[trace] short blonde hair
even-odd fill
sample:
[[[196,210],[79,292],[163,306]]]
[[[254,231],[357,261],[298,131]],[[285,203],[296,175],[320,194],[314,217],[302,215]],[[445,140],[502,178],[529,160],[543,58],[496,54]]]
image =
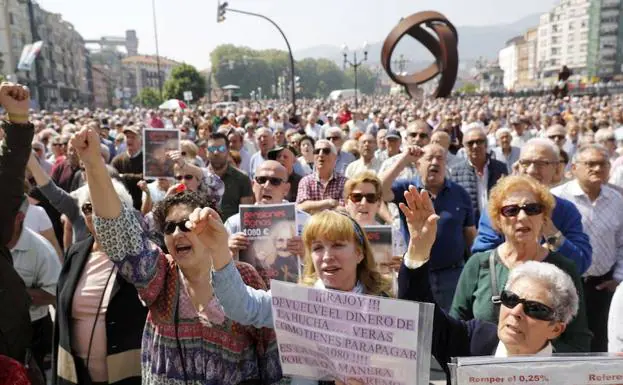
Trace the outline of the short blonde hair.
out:
[[[381,181],[376,174],[370,171],[364,171],[357,174],[354,177],[347,180],[344,187],[344,200],[348,200],[349,197],[353,190],[359,185],[363,183],[369,183],[375,186],[375,192],[379,198],[382,193],[382,185]]]
[[[181,139],[180,144],[181,151],[186,153],[186,157],[190,158],[194,158],[197,156],[198,152],[198,146],[191,141],[189,140],[182,140]]]
[[[303,274],[299,283],[308,286],[314,286],[318,278],[312,258],[312,242],[322,238],[334,241],[353,241],[364,258],[357,266],[357,280],[364,286],[364,294],[375,295],[392,296],[392,282],[383,276],[377,269],[371,247],[362,228],[348,215],[331,210],[327,210],[311,216],[304,229],[302,238],[305,252]],[[356,232],[361,232],[359,236]]]
[[[500,222],[501,210],[504,200],[510,193],[520,191],[528,191],[535,195],[539,204],[543,205],[543,213],[544,217],[550,217],[555,206],[555,200],[548,188],[543,185],[531,177],[520,175],[522,176],[507,176],[500,179],[491,191],[489,195],[488,206],[488,211],[493,228],[497,231],[501,230]]]

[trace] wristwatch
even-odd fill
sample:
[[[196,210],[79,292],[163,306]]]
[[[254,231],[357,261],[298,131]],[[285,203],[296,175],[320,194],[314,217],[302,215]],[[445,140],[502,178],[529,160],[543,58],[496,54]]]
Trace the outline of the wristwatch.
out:
[[[554,234],[554,235],[547,237],[546,238],[546,242],[550,250],[555,251],[557,251],[561,246],[564,239],[564,238],[563,234],[559,231]]]

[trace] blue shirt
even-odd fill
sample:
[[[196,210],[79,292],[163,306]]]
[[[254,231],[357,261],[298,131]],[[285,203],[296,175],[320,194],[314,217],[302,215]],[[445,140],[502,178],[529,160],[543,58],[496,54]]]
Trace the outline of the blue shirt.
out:
[[[442,189],[433,200],[435,211],[440,218],[438,222],[436,240],[431,249],[430,268],[433,270],[447,268],[464,261],[466,250],[466,242],[464,234],[464,228],[474,226],[475,222],[470,196],[465,189],[456,183],[446,178]],[[398,180],[393,183],[392,188],[394,195],[394,204],[405,203],[404,194],[411,184],[420,189],[425,188],[419,176],[412,180],[404,179]],[[407,244],[410,237],[404,214],[400,210],[401,230]]]
[[[552,214],[552,222],[563,235],[565,239],[558,251],[561,254],[575,262],[579,273],[582,274],[588,269],[592,262],[592,249],[588,235],[583,230],[581,215],[573,203],[565,199],[554,196],[556,204]],[[478,233],[476,238],[472,247],[472,253],[480,252],[490,250],[503,243],[504,239],[503,235],[494,230],[487,212],[483,212],[480,218]]]

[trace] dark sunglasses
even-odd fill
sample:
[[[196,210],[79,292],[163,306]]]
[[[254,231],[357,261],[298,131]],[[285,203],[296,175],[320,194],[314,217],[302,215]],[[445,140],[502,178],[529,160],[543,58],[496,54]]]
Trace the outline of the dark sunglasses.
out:
[[[169,221],[165,222],[163,230],[164,234],[169,235],[173,234],[174,233],[176,228],[178,228],[183,232],[188,232],[191,230],[186,227],[186,222],[189,220],[187,219],[177,222]]]
[[[561,140],[565,139],[565,136],[563,135],[552,135],[548,136],[549,139],[554,140]]]
[[[325,138],[330,141],[334,141],[341,140],[342,138],[338,136],[333,136]]]
[[[379,197],[377,194],[373,193],[364,194],[360,193],[351,193],[349,196],[350,200],[354,202],[354,203],[358,203],[362,201],[364,197],[368,203],[376,203]]]
[[[475,140],[467,141],[467,146],[470,147],[474,146],[475,145],[483,145],[487,142],[486,141],[485,139],[479,139]]]
[[[258,184],[263,185],[268,181],[272,186],[279,186],[284,183],[286,182],[281,179],[282,178],[274,177],[257,176],[256,175],[255,180]]]
[[[81,210],[82,212],[85,216],[90,215],[93,213],[92,203],[85,203],[81,206]]]
[[[413,138],[418,137],[421,139],[425,139],[429,137],[430,136],[426,133],[422,133],[412,132],[407,134],[409,135],[408,136]]]
[[[516,205],[518,204],[504,206],[500,209],[500,213],[505,217],[516,217],[522,209],[525,213],[525,215],[532,216],[538,215],[542,213],[544,208],[542,204],[538,203],[529,203],[524,205]]]
[[[523,304],[523,311],[528,317],[539,320],[546,321],[552,321],[554,318],[554,310],[550,307],[539,302],[521,298],[516,294],[507,290],[502,291],[498,301],[504,306],[510,309],[514,308],[519,304]],[[496,302],[495,298],[493,302]]]
[[[314,149],[314,154],[317,155],[318,155],[322,153],[324,155],[328,155],[332,152],[330,148],[318,148]]]
[[[190,174],[185,174],[187,175],[176,175],[175,178],[176,180],[181,181],[182,179],[187,180],[191,180],[195,177],[194,176]]]
[[[228,150],[227,149],[226,145],[222,145],[218,146],[210,146],[207,148],[210,153],[218,153],[216,152],[224,153]]]

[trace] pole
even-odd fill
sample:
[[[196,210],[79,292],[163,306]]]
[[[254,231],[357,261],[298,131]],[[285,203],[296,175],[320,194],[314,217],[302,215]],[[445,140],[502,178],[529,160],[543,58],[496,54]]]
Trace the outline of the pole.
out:
[[[263,15],[256,13],[227,8],[227,10],[236,13],[259,17],[264,19],[268,21],[276,27],[284,39],[286,43],[288,50],[290,62],[290,67],[291,77],[290,81],[291,89],[291,100],[293,107],[293,114],[296,115],[296,102],[295,79],[295,75],[294,60],[290,44],[286,36],[282,30],[274,21],[267,17]]]
[[[359,65],[357,62],[357,56],[355,51],[354,54],[354,66],[353,64],[354,69],[354,73],[355,93],[355,107],[357,110],[358,106],[358,79],[357,72]]]
[[[43,87],[42,85],[43,81],[43,77],[42,73],[40,60],[35,59],[36,87],[36,92],[37,92],[39,108],[44,110],[45,106],[45,97]],[[27,4],[30,22],[30,26],[33,43],[40,40],[37,29],[35,24],[34,15],[34,9],[32,0],[28,0]]]
[[[155,1],[157,0],[152,0],[153,20],[155,38],[156,58],[157,71],[159,91],[161,102],[163,99],[162,79],[160,69],[160,58],[159,54],[158,35],[157,25],[156,18],[156,6]]]

